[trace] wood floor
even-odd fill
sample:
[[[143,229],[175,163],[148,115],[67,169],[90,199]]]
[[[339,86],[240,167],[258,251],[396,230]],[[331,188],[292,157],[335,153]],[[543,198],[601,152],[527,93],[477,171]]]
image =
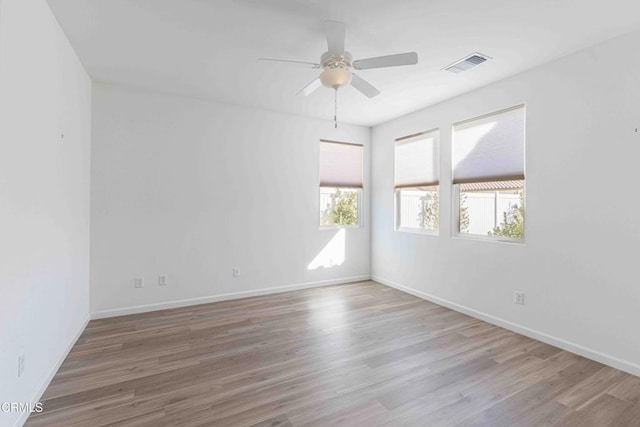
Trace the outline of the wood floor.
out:
[[[44,412],[30,416],[28,426],[299,426],[306,425],[389,426],[640,426],[640,378],[625,373],[372,282],[362,282],[101,320],[91,321],[43,396]]]

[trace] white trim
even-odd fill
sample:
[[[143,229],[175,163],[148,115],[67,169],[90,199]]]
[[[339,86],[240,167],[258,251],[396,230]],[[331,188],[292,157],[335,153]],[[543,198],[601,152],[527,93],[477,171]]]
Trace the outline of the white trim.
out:
[[[310,288],[342,284],[371,280],[369,275],[358,276],[303,283],[278,287],[274,287],[257,290],[245,291],[216,295],[156,303],[115,309],[103,310],[91,313],[91,319],[99,319],[154,311],[209,303],[230,300],[285,292]]]
[[[343,229],[358,229],[365,228],[361,225],[320,225],[318,231],[332,231]]]
[[[433,230],[425,228],[399,227],[401,228],[396,228],[395,231],[399,233],[409,233],[422,235],[433,236],[439,236],[439,230]]]
[[[86,328],[90,320],[90,316],[88,314],[80,327],[76,332],[73,337],[67,345],[67,347],[57,362],[48,373],[44,380],[37,389],[37,391],[31,400],[33,408],[41,398],[55,376],[71,350]],[[14,425],[16,427],[23,426],[31,414],[30,412],[25,412],[20,414],[20,416],[16,421]]]
[[[551,345],[626,372],[636,376],[640,376],[640,365],[598,351],[539,331],[531,329],[471,308],[401,285],[372,274],[371,280],[448,308],[453,310],[487,322]]]
[[[525,246],[526,244],[524,239],[519,239],[511,238],[503,236],[486,236],[477,234],[463,233],[458,232],[458,233],[451,236],[452,239],[465,240],[475,241],[482,242],[489,242]]]

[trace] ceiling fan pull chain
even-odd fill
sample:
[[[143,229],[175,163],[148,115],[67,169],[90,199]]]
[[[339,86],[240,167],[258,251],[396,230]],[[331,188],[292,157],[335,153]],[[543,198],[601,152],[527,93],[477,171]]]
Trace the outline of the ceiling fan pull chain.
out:
[[[337,97],[338,87],[334,88],[335,93],[334,100],[334,128],[337,129]]]

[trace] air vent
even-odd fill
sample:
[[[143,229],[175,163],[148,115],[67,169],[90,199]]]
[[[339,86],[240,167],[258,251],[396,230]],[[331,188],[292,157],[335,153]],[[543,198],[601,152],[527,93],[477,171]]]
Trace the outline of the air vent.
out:
[[[456,74],[457,74],[470,69],[476,66],[485,62],[490,59],[488,56],[477,53],[475,53],[463,59],[458,61],[451,65],[443,69]]]

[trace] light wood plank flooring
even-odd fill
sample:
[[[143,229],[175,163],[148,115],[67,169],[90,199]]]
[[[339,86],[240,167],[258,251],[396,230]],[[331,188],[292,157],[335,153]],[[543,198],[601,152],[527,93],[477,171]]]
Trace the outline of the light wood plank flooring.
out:
[[[93,321],[89,324],[43,396],[44,413],[30,416],[28,426],[317,426],[458,426],[640,426],[640,378],[633,376],[373,282],[362,282]]]

